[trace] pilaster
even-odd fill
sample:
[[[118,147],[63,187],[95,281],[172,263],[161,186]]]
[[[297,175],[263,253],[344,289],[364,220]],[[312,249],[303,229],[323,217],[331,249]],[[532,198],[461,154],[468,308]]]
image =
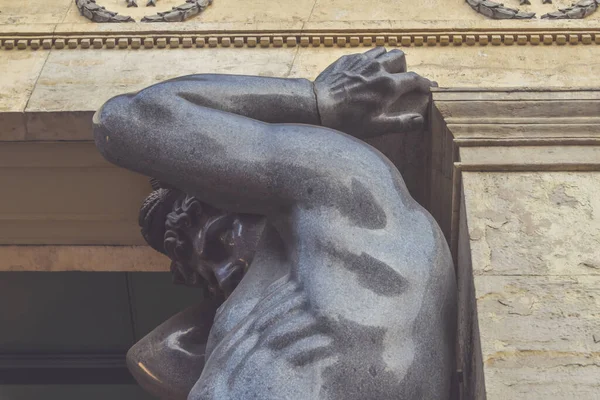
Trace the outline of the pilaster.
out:
[[[569,397],[594,398],[600,388],[596,378],[600,357],[599,307],[600,255],[600,93],[596,90],[456,90],[439,90],[434,92],[430,199],[431,209],[449,238],[456,261],[459,284],[459,321],[458,366],[462,379],[462,399],[561,399]]]

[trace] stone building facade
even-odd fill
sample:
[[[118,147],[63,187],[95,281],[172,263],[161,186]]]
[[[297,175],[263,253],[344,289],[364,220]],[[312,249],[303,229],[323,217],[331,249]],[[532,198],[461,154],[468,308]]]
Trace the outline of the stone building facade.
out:
[[[91,136],[91,116],[109,97],[178,76],[200,72],[312,78],[339,56],[377,46],[403,49],[411,70],[435,81],[429,129],[424,136],[390,141],[388,156],[397,164],[413,194],[437,218],[451,246],[456,263],[460,302],[457,371],[460,399],[590,399],[600,397],[600,81],[600,17],[595,0],[542,2],[505,4],[474,0],[439,0],[411,1],[303,0],[268,2],[264,0],[157,1],[154,8],[119,0],[31,0],[19,2],[0,0],[0,268],[6,300],[2,326],[17,326],[0,353],[0,368],[7,388],[27,383],[15,366],[49,372],[56,364],[65,370],[111,368],[119,371],[118,356],[102,361],[102,351],[80,340],[81,357],[62,354],[60,340],[48,341],[35,356],[27,355],[27,333],[57,324],[76,331],[79,320],[115,334],[114,344],[130,341],[157,322],[148,317],[137,332],[113,333],[110,328],[164,307],[148,299],[158,292],[181,297],[181,305],[194,296],[143,281],[152,273],[168,272],[169,261],[145,246],[137,226],[137,209],[150,188],[146,178],[109,166],[96,151]],[[98,315],[113,307],[112,317],[95,323],[90,308],[38,319],[26,326],[19,325],[31,310],[66,291],[57,309],[79,303],[104,278],[107,286],[95,289]],[[146,293],[138,308],[130,306],[133,292]],[[49,273],[57,273],[52,292],[46,292]],[[76,279],[66,271],[95,272]],[[127,274],[113,281],[110,273]],[[46,299],[31,300],[41,292]]]

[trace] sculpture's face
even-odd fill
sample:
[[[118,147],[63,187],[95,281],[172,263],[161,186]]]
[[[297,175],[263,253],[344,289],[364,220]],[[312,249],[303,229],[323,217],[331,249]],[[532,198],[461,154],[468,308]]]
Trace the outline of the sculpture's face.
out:
[[[173,261],[172,270],[177,282],[195,286],[206,286],[215,295],[223,294],[226,298],[232,292],[242,279],[254,256],[263,225],[261,217],[224,212],[201,203],[194,198],[186,197],[182,202],[175,205],[173,213],[170,214],[165,235],[165,249]]]

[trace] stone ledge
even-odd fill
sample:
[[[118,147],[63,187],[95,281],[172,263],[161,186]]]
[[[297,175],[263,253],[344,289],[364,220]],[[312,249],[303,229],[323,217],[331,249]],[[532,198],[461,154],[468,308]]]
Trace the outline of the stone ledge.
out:
[[[583,33],[566,31],[542,34],[499,32],[494,34],[480,33],[464,34],[452,32],[440,33],[433,32],[428,34],[404,32],[400,33],[383,33],[379,32],[368,34],[361,32],[351,34],[332,31],[327,33],[319,32],[301,32],[280,34],[267,32],[253,32],[234,34],[190,35],[178,33],[168,35],[160,34],[98,35],[55,35],[51,36],[19,35],[0,35],[0,48],[4,50],[15,50],[87,49],[91,50],[110,49],[136,49],[197,48],[243,48],[322,47],[364,47],[381,46],[404,47],[464,46],[533,45],[582,45],[600,44],[600,33],[589,31]]]
[[[166,257],[147,246],[0,246],[0,271],[30,271],[45,272],[68,271],[111,272],[162,272],[169,271],[170,260]]]

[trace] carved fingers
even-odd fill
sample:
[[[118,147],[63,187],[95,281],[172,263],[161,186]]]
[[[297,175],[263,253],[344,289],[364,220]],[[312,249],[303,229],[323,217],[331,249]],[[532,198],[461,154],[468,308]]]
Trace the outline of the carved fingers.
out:
[[[307,303],[297,283],[286,276],[272,284],[268,290],[269,294],[257,304],[253,309],[223,340],[218,346],[219,352],[224,353],[234,351],[238,348],[252,336],[254,345],[264,345],[265,334],[266,335],[283,322],[291,315],[295,315],[306,309]],[[278,335],[273,335],[271,339],[278,337]],[[241,362],[239,358],[234,364]]]
[[[351,65],[356,68],[349,68],[365,74],[366,75],[385,75],[386,73],[393,74],[406,72],[407,68],[405,53],[402,51],[397,49],[387,52],[385,48],[381,47],[377,47],[361,55],[360,54],[347,56],[356,61]]]
[[[364,72],[376,70],[379,71],[386,71],[391,74],[406,72],[407,67],[405,53],[399,49],[395,49],[388,52],[384,47],[377,47],[362,54],[354,54],[345,56],[339,59],[344,61],[340,64],[347,70],[360,70]],[[381,67],[376,69],[371,68],[375,66]]]
[[[240,371],[244,369],[256,352],[268,350],[273,354],[280,354],[282,358],[294,364],[299,366],[318,361],[333,355],[333,340],[327,333],[323,326],[308,308],[308,302],[302,288],[288,275],[275,282],[267,289],[268,295],[258,303],[246,318],[220,343],[211,357],[216,353],[227,355],[227,369],[234,371],[230,383],[235,384]]]
[[[376,86],[376,90],[380,95],[385,90],[382,86],[392,87],[394,92],[392,96],[394,100],[403,95],[410,92],[429,93],[431,87],[437,84],[412,72],[407,72],[407,65],[405,53],[401,50],[395,49],[388,52],[382,46],[369,51],[352,63],[347,64],[347,71],[351,71],[356,73],[363,79],[359,80],[364,84]]]
[[[422,77],[414,72],[406,72],[399,74],[393,74],[394,83],[396,87],[396,92],[399,97],[407,93],[413,92],[417,92],[427,94],[430,92],[430,88],[438,85],[426,78]]]
[[[424,119],[423,115],[415,113],[405,113],[394,115],[383,114],[373,119],[373,123],[376,128],[377,129],[382,132],[407,132],[420,131],[424,125]]]
[[[403,51],[396,49],[382,54],[376,58],[377,61],[385,71],[392,74],[403,73],[407,71],[407,66],[405,54]]]
[[[382,55],[386,53],[388,51],[383,47],[376,47],[372,49],[371,49],[363,54],[366,58],[373,59],[375,59]],[[357,56],[355,55],[349,55],[352,56]]]
[[[377,47],[362,54],[353,54],[342,57],[325,70],[315,81],[315,91],[321,119],[322,125],[359,137],[375,136],[393,132],[400,133],[405,131],[419,129],[423,124],[423,116],[426,112],[430,89],[435,83],[412,72],[407,72],[406,56],[401,50],[395,49],[388,52],[384,47]]]

